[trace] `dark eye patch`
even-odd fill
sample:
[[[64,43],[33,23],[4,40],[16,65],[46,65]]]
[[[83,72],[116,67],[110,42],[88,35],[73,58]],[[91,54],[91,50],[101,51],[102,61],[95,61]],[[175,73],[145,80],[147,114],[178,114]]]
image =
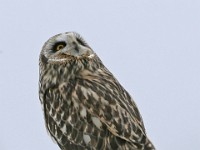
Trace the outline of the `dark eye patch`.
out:
[[[87,45],[85,42],[78,38],[75,39],[79,42],[78,43],[84,46],[88,46]]]
[[[40,56],[42,62],[46,64],[47,64],[48,60],[43,54]]]
[[[68,44],[65,43],[67,42],[62,41],[58,42],[54,44],[52,49],[54,52],[58,51],[63,48]]]

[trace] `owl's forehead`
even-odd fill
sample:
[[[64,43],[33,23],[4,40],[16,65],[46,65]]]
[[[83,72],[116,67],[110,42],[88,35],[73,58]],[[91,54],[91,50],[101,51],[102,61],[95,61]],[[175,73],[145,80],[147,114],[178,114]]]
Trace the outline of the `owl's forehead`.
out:
[[[73,32],[65,32],[67,33],[62,33],[56,36],[54,40],[57,41],[67,41],[68,37],[71,36],[75,36],[75,33]]]
[[[44,48],[48,50],[49,49],[51,49],[54,44],[58,42],[63,41],[67,42],[68,40],[68,38],[71,34],[71,36],[76,34],[72,33],[74,32],[65,32],[67,33],[62,33],[54,36],[52,37],[45,43]]]

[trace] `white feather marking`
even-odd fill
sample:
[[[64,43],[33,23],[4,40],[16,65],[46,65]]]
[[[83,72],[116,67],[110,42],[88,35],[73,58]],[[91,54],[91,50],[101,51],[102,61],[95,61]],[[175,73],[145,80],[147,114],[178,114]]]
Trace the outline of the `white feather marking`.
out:
[[[64,110],[61,114],[61,117],[62,119],[65,113]]]
[[[102,69],[97,69],[97,71],[102,73],[103,72]]]
[[[70,124],[71,122],[71,116],[69,116],[67,120]]]
[[[94,92],[92,92],[93,97],[97,100],[99,99],[99,96]]]
[[[49,115],[52,116],[52,108],[50,108]]]
[[[92,58],[96,55],[92,54],[91,54],[87,57],[90,58]]]
[[[48,76],[44,76],[43,80],[46,81],[50,81],[51,80],[51,76],[47,75]]]
[[[54,77],[51,81],[52,81],[52,83],[56,84],[57,78],[58,77]]]
[[[57,121],[56,113],[53,117],[52,115],[53,120]]]
[[[65,123],[61,129],[62,132],[65,133],[66,133],[66,126]]]
[[[80,115],[84,118],[85,118],[87,114],[85,106],[84,108],[83,106],[80,112]]]
[[[60,62],[68,60],[66,59],[68,58],[59,58],[61,59],[57,58],[49,58],[48,62]]]
[[[96,117],[91,117],[92,121],[95,125],[96,127],[100,129],[102,125],[101,121]]]
[[[78,103],[75,101],[73,101],[74,105],[74,106],[77,110],[79,107]]]
[[[83,135],[84,142],[87,144],[91,141],[91,139],[89,135]]]
[[[100,100],[101,102],[107,105],[109,105],[109,102],[103,98],[101,96]]]
[[[89,97],[86,95],[92,93],[90,91],[85,89],[86,88],[81,87],[81,89],[83,93],[83,95],[87,98]]]

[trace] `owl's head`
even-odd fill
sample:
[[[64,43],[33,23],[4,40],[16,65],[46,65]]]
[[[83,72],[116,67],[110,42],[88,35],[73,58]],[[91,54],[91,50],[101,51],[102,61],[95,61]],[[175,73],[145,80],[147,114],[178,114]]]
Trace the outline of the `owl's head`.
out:
[[[62,33],[54,36],[49,39],[44,45],[42,49],[40,57],[41,57],[41,61],[52,64],[61,64],[66,63],[72,60],[80,60],[85,58],[90,59],[92,59],[95,55],[95,53],[93,51],[85,41],[78,33],[72,32],[65,32],[67,33]]]

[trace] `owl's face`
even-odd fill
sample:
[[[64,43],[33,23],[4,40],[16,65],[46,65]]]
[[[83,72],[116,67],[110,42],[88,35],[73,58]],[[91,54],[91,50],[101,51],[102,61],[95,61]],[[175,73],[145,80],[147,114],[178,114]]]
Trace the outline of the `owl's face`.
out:
[[[52,37],[44,44],[41,54],[42,58],[42,60],[46,62],[47,63],[59,64],[60,63],[66,63],[71,60],[73,59],[80,60],[78,59],[88,58],[92,59],[94,56],[95,55],[93,51],[89,46],[78,33],[72,32],[68,32],[60,34],[59,34]]]

